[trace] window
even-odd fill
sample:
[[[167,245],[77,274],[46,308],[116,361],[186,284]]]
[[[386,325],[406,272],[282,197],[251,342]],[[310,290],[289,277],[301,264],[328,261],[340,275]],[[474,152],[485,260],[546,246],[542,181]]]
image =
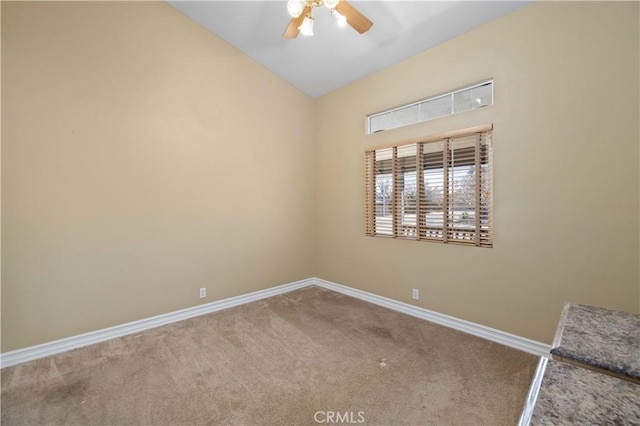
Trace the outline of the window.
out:
[[[493,104],[493,79],[444,94],[367,116],[367,134],[375,133],[437,118],[482,107]]]
[[[492,126],[488,125],[439,135],[388,147],[367,150],[365,154],[366,164],[366,221],[366,235],[470,245],[492,248]]]

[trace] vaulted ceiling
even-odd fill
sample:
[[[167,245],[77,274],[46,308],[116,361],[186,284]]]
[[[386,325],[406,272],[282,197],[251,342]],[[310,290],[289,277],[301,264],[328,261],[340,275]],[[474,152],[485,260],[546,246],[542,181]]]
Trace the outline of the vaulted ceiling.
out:
[[[361,35],[349,27],[339,28],[325,7],[315,8],[315,34],[312,38],[300,35],[295,39],[283,39],[282,35],[290,20],[285,1],[167,1],[177,9],[212,32],[309,95],[318,97],[448,40],[492,20],[525,6],[528,2],[516,1],[350,1],[358,10],[374,22],[372,29]]]

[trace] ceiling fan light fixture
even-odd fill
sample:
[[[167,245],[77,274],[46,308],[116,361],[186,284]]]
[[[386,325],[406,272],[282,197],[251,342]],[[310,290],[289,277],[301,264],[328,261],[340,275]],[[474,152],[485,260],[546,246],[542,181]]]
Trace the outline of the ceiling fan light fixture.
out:
[[[303,10],[303,8],[301,2],[297,0],[288,0],[287,7],[288,12],[292,18],[298,18],[301,14]]]
[[[327,8],[332,9],[332,10],[336,8],[339,2],[339,0],[324,0],[324,3]]]
[[[345,27],[347,24],[347,19],[345,16],[334,10],[332,11],[337,23],[338,27]]]
[[[340,27],[347,25],[351,26],[356,32],[362,34],[370,30],[373,25],[371,21],[350,4],[347,0],[287,0],[287,6],[288,12],[292,17],[285,31],[282,36],[286,39],[294,39],[300,34],[307,36],[313,36],[314,16],[313,12],[314,8],[324,5],[328,7],[330,13],[336,20],[336,24]]]
[[[313,29],[314,19],[312,15],[311,14],[307,14],[299,28],[299,30],[302,35],[309,36],[313,36]]]

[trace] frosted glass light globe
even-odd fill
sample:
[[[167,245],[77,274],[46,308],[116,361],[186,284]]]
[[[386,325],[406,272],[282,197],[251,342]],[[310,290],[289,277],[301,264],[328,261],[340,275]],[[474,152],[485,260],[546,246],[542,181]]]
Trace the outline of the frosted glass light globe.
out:
[[[300,1],[296,0],[289,0],[287,4],[287,8],[288,12],[292,18],[298,18],[301,14],[303,10],[302,4]]]
[[[335,9],[339,2],[339,0],[324,0],[324,3],[327,8],[331,9]]]

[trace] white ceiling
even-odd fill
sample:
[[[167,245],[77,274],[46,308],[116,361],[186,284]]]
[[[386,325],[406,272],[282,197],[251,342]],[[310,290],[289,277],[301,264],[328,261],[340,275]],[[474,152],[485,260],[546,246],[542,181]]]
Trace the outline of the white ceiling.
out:
[[[326,7],[315,8],[314,37],[307,37],[300,35],[295,39],[283,39],[282,35],[290,20],[286,6],[286,0],[272,1],[193,1],[171,0],[169,4],[312,97],[318,97],[448,40],[492,20],[525,6],[527,1],[349,1],[375,24],[370,31],[361,35],[350,27],[338,28]]]

